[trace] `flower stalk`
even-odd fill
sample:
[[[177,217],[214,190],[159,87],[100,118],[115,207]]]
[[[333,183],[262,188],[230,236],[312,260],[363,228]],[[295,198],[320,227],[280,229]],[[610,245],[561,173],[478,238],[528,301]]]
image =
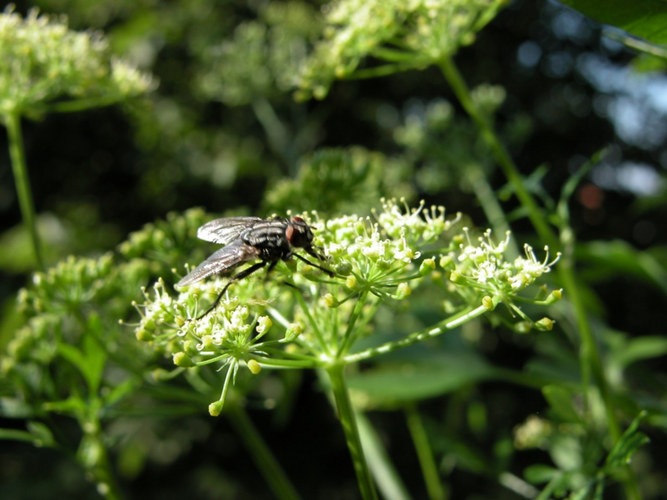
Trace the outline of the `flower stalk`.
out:
[[[4,122],[6,126],[8,135],[10,156],[15,184],[21,212],[23,220],[30,238],[36,265],[39,270],[43,269],[44,265],[36,222],[35,210],[28,173],[20,121],[20,113],[13,111],[4,115]]]

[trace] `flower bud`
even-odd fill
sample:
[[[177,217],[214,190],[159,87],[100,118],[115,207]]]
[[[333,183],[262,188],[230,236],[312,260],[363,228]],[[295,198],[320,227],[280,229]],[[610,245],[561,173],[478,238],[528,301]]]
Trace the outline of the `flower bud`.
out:
[[[421,276],[425,276],[430,273],[434,271],[436,268],[435,260],[432,258],[428,258],[430,259],[425,259],[421,264],[420,266],[419,273]]]
[[[514,326],[515,333],[516,332],[521,334],[525,334],[530,332],[532,328],[532,324],[528,321],[518,321]]]
[[[219,400],[209,405],[208,409],[211,416],[215,417],[219,416],[222,411],[224,404],[223,400]]]
[[[260,364],[256,360],[252,359],[250,359],[247,363],[248,368],[252,374],[256,375],[260,372],[262,368]]]
[[[459,271],[453,270],[449,275],[449,280],[454,283],[458,283],[462,281],[462,275]]]
[[[151,341],[153,337],[152,333],[142,326],[139,326],[135,331],[135,335],[138,341],[146,342]]]
[[[335,271],[337,275],[343,276],[347,276],[351,273],[352,269],[352,267],[350,263],[346,261],[343,261],[335,267]]]
[[[335,307],[338,303],[336,299],[333,294],[329,293],[322,298],[322,302],[325,306],[326,307],[331,308]]]
[[[156,368],[150,372],[151,379],[156,382],[160,382],[171,379],[173,376],[172,372],[169,371],[162,368]]]
[[[395,295],[394,293],[394,298],[398,300],[402,300],[412,294],[412,290],[408,283],[403,282],[398,285]]]
[[[535,323],[535,328],[540,331],[550,331],[552,330],[555,323],[555,321],[547,317],[543,317]]]
[[[272,323],[271,319],[267,316],[260,316],[257,321],[257,323],[256,330],[258,334],[262,335],[266,333],[271,329]]]
[[[554,290],[545,298],[545,303],[550,305],[551,304],[555,303],[561,300],[563,294],[562,289],[556,289],[558,290]]]
[[[173,362],[176,366],[183,367],[183,368],[188,367],[192,367],[196,364],[183,352],[177,352],[172,355]]]
[[[302,325],[299,323],[292,323],[287,329],[285,333],[285,337],[287,341],[292,341],[295,339],[302,333],[303,329]]]

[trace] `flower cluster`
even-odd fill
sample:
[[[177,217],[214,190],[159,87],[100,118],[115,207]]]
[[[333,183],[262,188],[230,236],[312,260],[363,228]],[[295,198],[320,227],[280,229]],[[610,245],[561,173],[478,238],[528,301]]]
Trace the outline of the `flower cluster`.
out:
[[[401,69],[421,68],[438,62],[444,57],[452,55],[459,47],[473,43],[476,32],[489,22],[507,0],[339,0],[324,7],[327,25],[323,39],[316,48],[302,75],[301,89],[319,98],[324,97],[333,79],[349,77],[357,70],[363,59],[369,56],[396,65]]]
[[[0,362],[0,372],[7,382],[8,387],[13,385],[16,392],[16,400],[26,405],[35,404],[35,411],[42,412],[42,402],[63,399],[73,393],[88,394],[88,389],[81,389],[83,379],[95,380],[99,387],[107,353],[124,353],[117,358],[130,360],[135,367],[147,359],[145,347],[133,342],[126,326],[119,325],[119,319],[128,313],[130,300],[137,295],[136,283],[147,280],[147,268],[134,262],[119,262],[109,253],[94,259],[69,257],[45,272],[35,273],[31,283],[19,292],[18,301],[19,309],[26,320],[7,345],[6,354]],[[85,376],[77,378],[76,369]]]
[[[300,64],[307,54],[307,42],[320,30],[314,7],[304,2],[267,2],[259,7],[259,19],[241,23],[235,30],[232,38],[226,39],[221,43],[208,46],[204,53],[205,70],[196,80],[198,90],[207,97],[219,100],[231,106],[248,104],[262,98],[275,97],[277,92],[285,92],[291,89]]]
[[[510,241],[510,233],[506,234],[504,239],[494,243],[489,229],[473,243],[468,228],[464,228],[464,233],[460,238],[458,249],[443,256],[441,260],[442,267],[450,271],[449,278],[451,282],[466,289],[481,298],[483,304],[490,310],[494,309],[499,303],[503,303],[522,318],[532,323],[515,303],[518,293],[534,283],[539,277],[548,272],[560,257],[560,253],[550,262],[548,248],[545,246],[545,258],[540,262],[529,244],[524,245],[524,257],[520,256],[511,261],[505,258]],[[534,324],[538,328],[551,329],[552,322],[546,318]],[[549,303],[559,299],[561,291],[554,291],[541,303]]]
[[[424,296],[430,301],[440,294],[442,300],[456,299],[459,315],[453,326],[493,310],[498,303],[505,303],[525,322],[533,323],[515,304],[519,293],[548,271],[555,261],[539,261],[527,245],[525,257],[506,260],[509,236],[495,244],[488,232],[474,243],[467,230],[454,232],[461,216],[447,218],[443,207],[426,207],[424,203],[413,209],[396,200],[386,200],[371,217],[350,215],[322,221],[316,212],[302,214],[316,233],[314,244],[322,248],[328,259],[324,264],[334,272],[333,277],[296,259],[277,265],[268,279],[258,273],[232,283],[211,313],[199,316],[213,303],[229,277],[196,282],[173,297],[161,279],[145,295],[144,304],[136,305],[142,317],[135,335],[169,354],[177,366],[183,368],[213,364],[228,369],[223,395],[213,411],[218,414],[228,386],[234,379],[239,367],[245,366],[254,374],[262,367],[319,367],[330,363],[367,358],[390,348],[346,356],[360,338],[373,333],[374,316],[383,305],[408,300],[416,288],[431,287]],[[423,338],[418,335],[411,340],[397,343],[398,348]],[[547,319],[535,325],[548,330]],[[428,333],[446,331],[440,325]]]
[[[46,104],[60,98],[66,97],[74,99],[103,98],[108,103],[151,90],[155,86],[152,79],[121,61],[112,59],[110,55],[107,41],[98,33],[88,32],[81,33],[68,30],[65,18],[51,18],[32,10],[24,19],[9,7],[0,16],[0,116],[18,112],[22,114],[42,112]]]

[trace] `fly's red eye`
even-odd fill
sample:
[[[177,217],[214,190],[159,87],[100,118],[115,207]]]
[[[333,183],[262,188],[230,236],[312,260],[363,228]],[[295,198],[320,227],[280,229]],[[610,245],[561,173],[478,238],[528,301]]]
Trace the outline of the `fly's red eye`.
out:
[[[300,223],[302,223],[305,221],[300,217],[297,216],[292,218],[292,221]]]
[[[295,231],[294,225],[290,224],[288,224],[285,230],[285,236],[287,240],[287,241],[291,243],[294,235]]]

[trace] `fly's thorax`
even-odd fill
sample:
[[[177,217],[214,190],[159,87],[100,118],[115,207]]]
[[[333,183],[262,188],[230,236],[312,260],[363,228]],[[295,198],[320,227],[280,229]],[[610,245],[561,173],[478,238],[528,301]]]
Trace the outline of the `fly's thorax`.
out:
[[[241,240],[247,245],[254,247],[261,250],[276,251],[282,249],[289,251],[289,243],[286,237],[286,229],[290,223],[285,219],[274,219],[261,222],[245,230],[240,236]]]

